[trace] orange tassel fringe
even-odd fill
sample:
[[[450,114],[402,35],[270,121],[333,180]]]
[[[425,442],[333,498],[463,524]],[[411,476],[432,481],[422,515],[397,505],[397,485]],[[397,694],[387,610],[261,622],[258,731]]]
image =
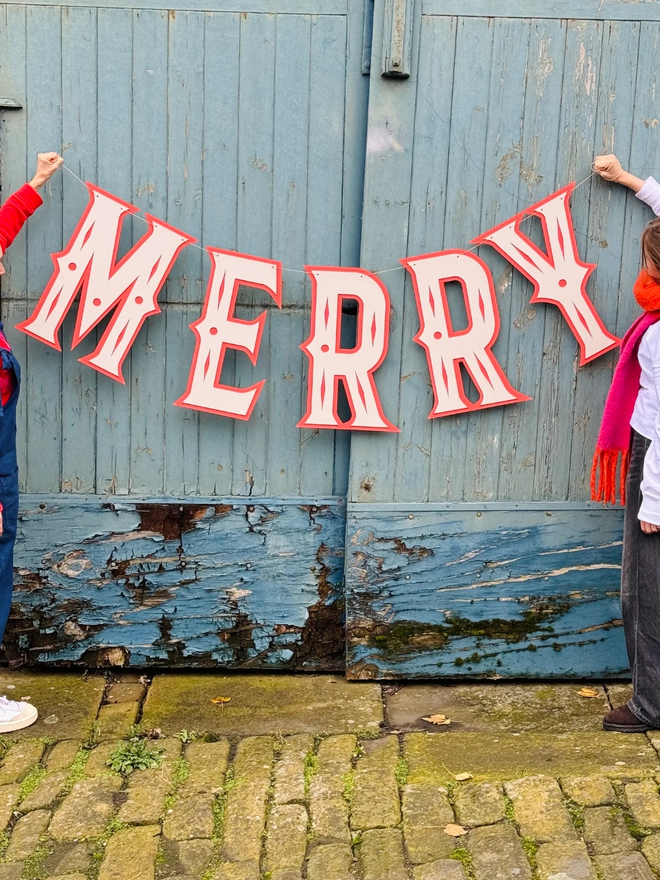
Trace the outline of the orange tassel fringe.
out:
[[[621,505],[625,505],[625,486],[629,460],[629,450],[622,451],[615,449],[597,449],[594,456],[591,474],[591,496],[592,500],[616,505],[616,499],[617,477],[619,484]],[[619,464],[619,455],[621,459]]]

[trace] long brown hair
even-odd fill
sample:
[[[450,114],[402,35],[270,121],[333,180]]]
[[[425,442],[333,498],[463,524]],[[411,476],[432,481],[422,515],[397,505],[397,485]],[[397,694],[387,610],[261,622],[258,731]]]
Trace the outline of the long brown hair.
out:
[[[651,263],[656,270],[660,273],[660,216],[649,223],[645,228],[641,236],[642,265],[646,268],[647,263]]]

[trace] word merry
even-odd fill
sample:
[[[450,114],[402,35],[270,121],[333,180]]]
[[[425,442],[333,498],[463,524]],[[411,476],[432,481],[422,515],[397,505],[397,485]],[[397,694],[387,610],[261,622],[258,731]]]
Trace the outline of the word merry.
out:
[[[17,328],[60,351],[59,330],[80,289],[81,295],[72,345],[76,346],[111,310],[115,311],[94,352],[79,360],[123,384],[122,364],[147,317],[159,313],[158,295],[180,251],[196,239],[147,214],[148,233],[118,262],[117,253],[124,218],[139,209],[88,183],[89,203],[65,250],[53,256],[55,270],[31,316]],[[473,253],[452,250],[400,260],[412,277],[421,326],[414,340],[425,348],[435,399],[429,419],[531,399],[512,387],[492,352],[500,324],[492,274],[484,262]],[[386,288],[376,275],[358,268],[306,266],[312,282],[311,332],[302,348],[309,360],[307,408],[297,427],[399,431],[384,415],[373,375],[387,355],[390,301]],[[581,366],[617,346],[620,341],[607,331],[586,293],[586,282],[594,267],[579,260],[568,198],[575,185],[571,184],[473,240],[474,244],[490,244],[534,285],[531,301],[553,303],[560,309],[580,345]],[[280,309],[282,305],[282,263],[208,246],[212,266],[200,318],[191,325],[197,341],[186,390],[175,405],[245,420],[249,419],[265,381],[243,389],[219,383],[227,349],[243,350],[256,364],[267,312],[249,322],[233,317],[240,285],[265,289]],[[468,319],[467,329],[454,331],[451,322],[445,285],[456,280],[462,287]],[[348,350],[340,346],[342,303],[346,298],[358,302],[356,346]],[[523,217],[531,214],[540,218],[545,246],[545,253],[518,229]],[[476,403],[466,398],[459,364],[463,363],[480,395]],[[343,382],[352,416],[342,423],[337,412],[339,382]]]

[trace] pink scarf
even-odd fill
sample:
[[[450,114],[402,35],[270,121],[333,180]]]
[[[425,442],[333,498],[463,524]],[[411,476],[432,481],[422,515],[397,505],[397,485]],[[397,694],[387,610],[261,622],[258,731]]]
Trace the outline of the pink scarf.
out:
[[[641,368],[637,356],[640,341],[647,329],[660,319],[660,311],[647,311],[635,320],[621,342],[620,355],[605,406],[591,473],[591,494],[592,500],[616,504],[616,494],[617,472],[621,456],[619,477],[621,504],[625,504],[625,482],[628,465],[630,438],[630,423],[640,385]],[[657,300],[654,304],[656,309],[660,306]]]

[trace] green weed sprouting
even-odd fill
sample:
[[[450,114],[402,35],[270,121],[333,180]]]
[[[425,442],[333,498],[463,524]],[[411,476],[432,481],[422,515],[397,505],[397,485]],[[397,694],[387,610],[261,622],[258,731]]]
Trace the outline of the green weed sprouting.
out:
[[[463,867],[465,873],[470,880],[474,880],[475,876],[471,853],[463,846],[457,846],[449,856],[449,858],[459,862]]]
[[[304,762],[304,788],[305,798],[308,798],[311,781],[316,772],[318,771],[319,761],[318,757],[313,752],[309,752],[306,756]]]
[[[399,757],[397,761],[394,773],[399,789],[402,789],[406,786],[409,772],[409,765],[407,760],[403,757]]]
[[[114,750],[106,763],[112,771],[126,776],[137,770],[155,769],[162,763],[163,757],[161,751],[150,745],[146,740],[135,737],[128,741],[120,742]]]
[[[349,772],[342,776],[343,788],[343,797],[347,804],[351,807],[355,789],[355,772],[352,768]]]
[[[25,799],[36,788],[46,775],[47,772],[45,767],[38,763],[31,768],[23,780],[20,785],[18,798],[19,803]]]
[[[539,847],[534,839],[530,837],[526,837],[521,839],[521,844],[532,870],[534,877],[538,876],[537,855]]]
[[[198,739],[200,735],[199,735],[197,731],[184,729],[175,734],[175,737],[179,739],[184,745],[192,742]]]
[[[166,813],[173,805],[177,798],[179,791],[186,781],[190,773],[190,763],[180,756],[174,763],[172,767],[171,784],[170,790],[165,800],[164,809]]]

